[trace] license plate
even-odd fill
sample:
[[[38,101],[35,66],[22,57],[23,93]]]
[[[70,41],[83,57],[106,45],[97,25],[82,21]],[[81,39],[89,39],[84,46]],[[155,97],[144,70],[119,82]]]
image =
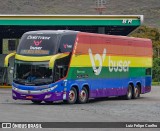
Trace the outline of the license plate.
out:
[[[26,99],[33,99],[33,96],[26,96]]]

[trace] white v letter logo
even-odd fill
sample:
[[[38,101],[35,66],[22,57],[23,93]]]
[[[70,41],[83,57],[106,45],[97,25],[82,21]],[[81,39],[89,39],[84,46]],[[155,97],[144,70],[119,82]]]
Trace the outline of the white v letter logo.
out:
[[[101,71],[102,67],[102,63],[104,62],[106,55],[106,49],[103,50],[103,53],[101,57],[100,54],[95,54],[94,58],[92,52],[92,51],[89,47],[88,51],[90,58],[93,70],[95,74],[95,75],[99,75]],[[95,61],[99,60],[97,61],[99,61],[99,66],[100,67],[96,68]]]

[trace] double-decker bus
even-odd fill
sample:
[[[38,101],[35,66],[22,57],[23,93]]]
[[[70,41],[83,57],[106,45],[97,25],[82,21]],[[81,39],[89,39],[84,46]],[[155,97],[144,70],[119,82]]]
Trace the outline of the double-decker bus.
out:
[[[9,54],[5,60],[5,66],[8,66],[8,57],[15,55],[14,68],[14,72],[12,88],[12,93],[13,99],[30,100],[34,103],[40,103],[43,101],[47,103],[51,103],[55,101],[65,101],[73,105],[75,102],[86,103],[91,98],[107,97],[114,96],[122,96],[126,99],[138,98],[142,94],[147,93],[151,91],[151,84],[152,78],[151,74],[152,62],[152,43],[150,39],[134,38],[132,37],[87,33],[76,31],[60,30],[55,31],[33,31],[25,33],[22,37],[18,46],[16,53]]]

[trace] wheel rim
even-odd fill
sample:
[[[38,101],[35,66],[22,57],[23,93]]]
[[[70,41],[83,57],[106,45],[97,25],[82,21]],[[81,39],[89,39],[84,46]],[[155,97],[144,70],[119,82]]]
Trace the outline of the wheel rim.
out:
[[[138,89],[136,87],[136,91],[134,92],[136,92],[136,96],[138,96]]]
[[[139,91],[136,87],[135,90],[135,97],[138,97]]]
[[[131,90],[132,90],[130,86],[128,89],[128,98],[131,98],[132,94]]]
[[[82,90],[80,94],[80,97],[81,101],[85,101],[86,99],[87,94],[86,94],[85,90]]]
[[[69,99],[71,102],[75,100],[75,93],[72,89],[69,93]]]

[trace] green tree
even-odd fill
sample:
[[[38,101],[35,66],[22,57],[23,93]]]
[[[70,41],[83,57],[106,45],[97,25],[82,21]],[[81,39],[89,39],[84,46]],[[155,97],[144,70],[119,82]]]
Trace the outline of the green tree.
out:
[[[158,82],[160,81],[160,59],[158,58],[154,58],[153,62],[152,75],[153,81]]]
[[[147,38],[152,40],[153,46],[153,57],[155,58],[160,57],[160,31],[158,29],[144,26],[142,26],[140,27],[129,35],[129,36],[143,38]]]

